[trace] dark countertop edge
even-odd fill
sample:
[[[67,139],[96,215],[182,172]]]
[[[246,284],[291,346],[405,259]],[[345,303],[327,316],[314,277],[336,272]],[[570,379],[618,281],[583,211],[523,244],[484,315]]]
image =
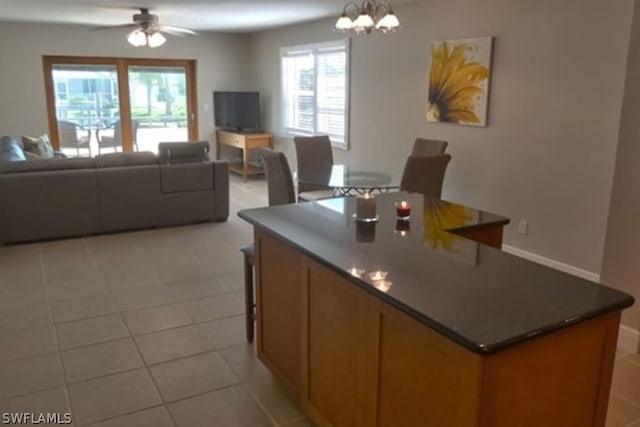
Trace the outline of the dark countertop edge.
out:
[[[422,313],[415,310],[385,293],[378,290],[368,283],[352,275],[302,247],[279,233],[260,224],[243,214],[243,209],[236,214],[254,226],[266,231],[299,250],[306,255],[318,262],[365,291],[383,300],[407,315],[424,324],[433,330],[478,355],[486,356],[520,343],[567,327],[599,316],[622,310],[634,304],[635,300],[631,296],[625,301],[607,306],[600,310],[588,312],[581,316],[573,318],[569,321],[558,322],[541,329],[532,331],[512,337],[508,340],[485,344],[475,342],[446,327]]]

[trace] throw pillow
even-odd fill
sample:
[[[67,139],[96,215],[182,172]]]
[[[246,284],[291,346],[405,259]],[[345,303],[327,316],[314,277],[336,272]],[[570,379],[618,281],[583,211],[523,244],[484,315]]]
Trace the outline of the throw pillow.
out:
[[[22,140],[24,148],[24,151],[32,153],[39,156],[43,158],[54,158],[54,151],[47,134],[45,134],[36,138],[23,136]]]
[[[24,154],[27,161],[35,160],[39,160],[43,158],[38,155],[28,151],[24,151]]]

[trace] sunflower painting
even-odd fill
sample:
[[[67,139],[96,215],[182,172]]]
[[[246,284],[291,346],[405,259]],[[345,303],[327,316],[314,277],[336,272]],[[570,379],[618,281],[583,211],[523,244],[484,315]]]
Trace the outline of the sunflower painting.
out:
[[[487,126],[487,111],[492,41],[491,37],[486,38],[468,39],[435,42],[431,42],[431,62],[428,80],[428,102],[426,117],[429,122],[445,122],[476,126]]]

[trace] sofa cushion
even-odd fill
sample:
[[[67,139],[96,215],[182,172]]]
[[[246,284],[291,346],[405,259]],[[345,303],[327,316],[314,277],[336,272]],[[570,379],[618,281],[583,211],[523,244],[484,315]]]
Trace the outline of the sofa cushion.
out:
[[[161,189],[162,193],[187,192],[209,190],[213,190],[214,186],[214,177],[212,164],[209,162],[205,163],[187,163],[164,165],[160,166]]]
[[[54,158],[54,151],[47,134],[35,138],[34,137],[22,136],[22,142],[23,148],[25,152],[29,152],[38,156],[42,158]]]
[[[13,137],[9,136],[2,136],[0,139],[0,162],[7,162],[24,161],[26,160],[23,149],[22,144],[19,140]]]
[[[8,174],[11,173],[25,173],[47,171],[83,169],[94,169],[94,163],[93,159],[81,158],[54,158],[52,159],[43,159],[38,161],[6,162],[0,162],[0,173]]]
[[[198,141],[196,142],[164,142],[158,144],[158,158],[161,163],[177,163],[200,162],[204,162],[209,160],[209,143],[206,141]]]
[[[95,168],[125,167],[126,166],[138,166],[157,165],[157,158],[152,152],[143,152],[112,153],[95,156]]]

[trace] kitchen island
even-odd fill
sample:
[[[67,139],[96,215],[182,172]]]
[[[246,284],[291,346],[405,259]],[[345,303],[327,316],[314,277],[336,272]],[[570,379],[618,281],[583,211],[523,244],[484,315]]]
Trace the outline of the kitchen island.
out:
[[[422,426],[453,427],[604,426],[621,310],[633,304],[632,296],[510,255],[499,250],[505,218],[452,203],[403,192],[376,196],[377,222],[355,221],[356,197],[241,211],[238,215],[255,226],[256,257],[258,356],[317,424],[323,426]],[[413,207],[408,221],[398,221],[394,203],[405,200]]]

